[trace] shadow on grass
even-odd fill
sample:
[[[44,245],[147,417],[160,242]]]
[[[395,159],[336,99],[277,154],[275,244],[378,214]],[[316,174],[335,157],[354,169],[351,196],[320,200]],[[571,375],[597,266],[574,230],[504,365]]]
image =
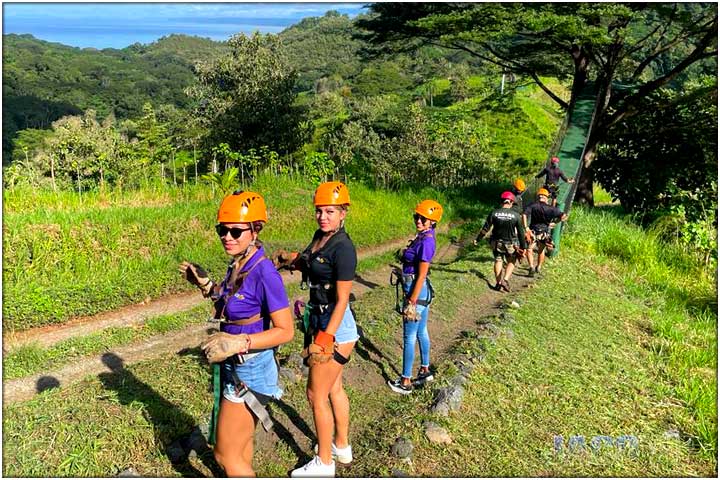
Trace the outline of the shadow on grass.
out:
[[[355,349],[358,355],[365,360],[376,365],[379,369],[381,374],[386,381],[393,380],[400,376],[400,371],[394,366],[392,361],[381,352],[369,338],[365,334],[363,330],[358,327],[360,331],[360,338],[356,345]],[[389,365],[394,373],[394,376],[390,376],[387,371],[387,365]]]
[[[107,353],[102,356],[102,361],[112,372],[99,374],[99,378],[105,389],[116,391],[121,404],[128,405],[139,402],[144,405],[145,414],[153,427],[156,443],[162,447],[163,451],[177,472],[183,476],[196,477],[204,476],[201,472],[191,465],[188,459],[189,447],[193,449],[206,467],[216,476],[224,474],[216,462],[211,449],[208,445],[193,417],[188,414],[176,405],[168,401],[147,384],[138,379],[134,374],[126,369],[122,358],[113,353]],[[194,438],[194,444],[189,445],[178,438],[178,432],[182,432],[181,439]]]
[[[316,436],[310,427],[293,407],[281,400],[272,401],[269,411],[271,417],[274,423],[274,427],[275,432],[281,441],[285,443],[295,454],[298,459],[294,469],[304,465],[312,458],[298,443],[293,435],[277,418],[274,412],[276,408],[280,409],[300,432],[312,441],[316,441]]]
[[[376,283],[366,280],[361,276],[360,275],[356,275],[354,279],[354,281],[367,287],[370,289],[374,289],[380,285]]]

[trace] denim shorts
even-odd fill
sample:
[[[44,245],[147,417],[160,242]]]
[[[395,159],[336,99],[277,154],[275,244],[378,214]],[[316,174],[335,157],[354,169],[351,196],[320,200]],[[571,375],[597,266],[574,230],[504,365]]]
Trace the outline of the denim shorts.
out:
[[[250,389],[261,395],[256,395],[263,405],[268,402],[270,398],[280,399],[283,392],[278,383],[278,370],[274,355],[273,349],[266,349],[250,359],[245,363],[235,366],[235,371],[240,380]],[[223,393],[223,397],[234,403],[244,403],[242,397],[238,397],[231,373],[232,364],[226,361],[221,366],[221,378]]]
[[[335,333],[335,339],[336,343],[341,344],[355,342],[360,338],[354,315],[351,310],[349,304],[344,313],[342,321]]]

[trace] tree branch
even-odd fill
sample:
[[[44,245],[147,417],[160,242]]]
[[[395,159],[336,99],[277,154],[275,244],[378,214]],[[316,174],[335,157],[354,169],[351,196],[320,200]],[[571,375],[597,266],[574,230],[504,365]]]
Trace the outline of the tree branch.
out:
[[[632,81],[636,81],[645,69],[662,54],[681,43],[687,41],[689,37],[695,33],[704,31],[711,27],[712,31],[717,29],[716,22],[718,17],[714,17],[698,27],[694,31],[683,29],[678,33],[676,37],[666,44],[661,46],[660,44],[665,35],[669,24],[665,26],[662,33],[659,35],[659,39],[655,47],[653,52],[640,63],[631,76]],[[634,50],[627,54],[634,53]]]
[[[640,102],[651,93],[673,80],[682,72],[692,64],[704,58],[717,55],[717,50],[709,51],[704,50],[717,40],[717,16],[711,27],[692,52],[669,72],[665,75],[648,82],[641,86],[637,92],[625,98],[622,108],[618,108],[616,112],[608,118],[605,126],[609,127],[615,124],[627,116],[631,116],[637,113],[637,107]]]
[[[476,51],[471,49],[464,45],[453,42],[450,42],[450,47],[446,44],[431,43],[431,44],[442,47],[447,48],[451,48],[461,50],[466,52],[476,57],[494,64],[500,66],[509,70],[516,70],[519,68],[517,66],[513,67],[512,65],[507,63],[503,63],[497,59],[484,55],[483,55]],[[499,59],[505,61],[505,60],[498,56]],[[521,64],[520,67],[525,68]]]
[[[539,87],[549,96],[564,109],[567,110],[569,107],[568,103],[564,101],[556,95],[543,83],[535,72],[527,72]]]

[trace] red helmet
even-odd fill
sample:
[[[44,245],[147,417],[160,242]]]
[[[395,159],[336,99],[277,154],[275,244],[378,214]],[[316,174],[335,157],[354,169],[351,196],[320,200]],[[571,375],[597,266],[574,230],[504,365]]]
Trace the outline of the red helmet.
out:
[[[559,164],[560,161],[558,157],[556,156],[555,156],[551,158],[551,163],[554,164]]]
[[[504,201],[508,200],[512,202],[516,201],[515,200],[515,196],[512,192],[508,191],[506,191],[501,194],[501,199]]]

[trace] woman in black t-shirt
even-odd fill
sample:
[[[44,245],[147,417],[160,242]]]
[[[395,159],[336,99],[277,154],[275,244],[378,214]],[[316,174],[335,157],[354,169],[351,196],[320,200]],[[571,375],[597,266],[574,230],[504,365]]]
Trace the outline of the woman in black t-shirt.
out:
[[[310,290],[310,301],[306,307],[307,326],[305,336],[306,349],[302,352],[310,368],[307,389],[307,397],[312,406],[318,440],[317,455],[307,464],[293,471],[291,477],[333,477],[335,473],[335,459],[341,463],[351,463],[352,453],[349,441],[349,400],[342,384],[342,371],[359,337],[354,316],[350,308],[349,300],[357,262],[355,247],[344,229],[344,222],[350,202],[348,188],[342,182],[325,182],[317,188],[314,195],[315,215],[319,228],[315,233],[311,243],[293,263],[293,267],[301,270]]]

